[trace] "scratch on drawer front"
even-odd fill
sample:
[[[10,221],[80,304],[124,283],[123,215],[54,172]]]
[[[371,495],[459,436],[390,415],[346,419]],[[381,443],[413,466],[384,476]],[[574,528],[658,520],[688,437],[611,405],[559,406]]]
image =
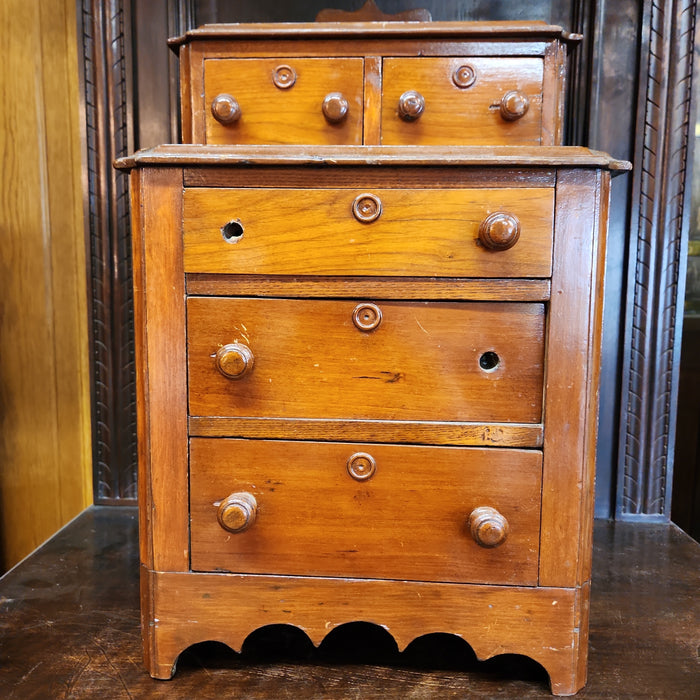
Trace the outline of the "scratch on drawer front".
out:
[[[417,318],[415,318],[417,324],[421,329],[424,333],[430,336],[430,333],[425,329]]]

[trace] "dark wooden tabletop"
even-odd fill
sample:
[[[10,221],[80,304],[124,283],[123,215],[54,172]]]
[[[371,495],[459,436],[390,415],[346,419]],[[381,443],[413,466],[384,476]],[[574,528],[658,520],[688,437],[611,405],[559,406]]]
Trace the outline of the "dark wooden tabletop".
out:
[[[260,630],[248,638],[241,655],[215,643],[200,644],[181,655],[173,681],[153,681],[142,668],[138,605],[138,546],[136,509],[123,507],[88,509],[21,564],[0,579],[0,698],[32,699],[93,698],[218,698],[370,699],[532,698],[549,697],[547,675],[538,664],[520,656],[504,656],[479,663],[465,642],[443,634],[418,639],[400,654],[390,636],[377,626],[359,623],[332,632],[317,650],[300,630],[282,627]],[[577,698],[642,698],[649,699],[700,698],[700,546],[674,526],[601,522],[596,522],[588,683]]]

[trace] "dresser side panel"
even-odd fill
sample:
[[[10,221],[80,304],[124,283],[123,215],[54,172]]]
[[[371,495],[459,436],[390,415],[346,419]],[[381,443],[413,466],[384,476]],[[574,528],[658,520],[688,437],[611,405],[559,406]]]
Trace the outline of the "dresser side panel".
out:
[[[143,563],[157,570],[184,571],[189,569],[187,398],[185,315],[185,291],[182,255],[182,170],[175,168],[154,168],[141,171],[139,203],[136,212],[139,240],[135,239],[135,287],[138,366],[139,468],[142,528],[141,532]]]
[[[548,336],[545,360],[546,371],[544,416],[545,424],[540,571],[540,585],[569,587],[581,582],[581,573],[590,569],[583,559],[590,558],[590,549],[581,546],[589,538],[590,519],[583,514],[591,500],[587,494],[594,471],[596,424],[591,415],[595,411],[597,390],[596,351],[601,332],[599,307],[603,298],[597,299],[598,251],[605,234],[600,209],[599,174],[596,170],[562,169],[559,174],[556,194],[554,256]]]

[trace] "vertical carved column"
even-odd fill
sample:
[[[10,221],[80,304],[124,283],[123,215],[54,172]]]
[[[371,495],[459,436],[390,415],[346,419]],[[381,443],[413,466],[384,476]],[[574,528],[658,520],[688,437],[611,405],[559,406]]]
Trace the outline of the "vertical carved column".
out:
[[[112,168],[113,159],[126,155],[139,147],[133,116],[139,92],[138,81],[136,42],[131,26],[144,17],[154,19],[159,32],[150,25],[141,27],[141,48],[146,54],[141,67],[142,79],[167,96],[160,102],[138,106],[151,123],[158,122],[163,141],[174,141],[177,134],[177,62],[166,47],[167,34],[179,34],[194,25],[194,9],[191,0],[164,0],[157,4],[149,0],[78,0],[83,115],[85,219],[87,223],[89,304],[91,339],[94,500],[100,504],[136,502],[137,474],[132,280],[128,177]],[[167,69],[154,74],[149,56],[157,55]]]
[[[674,443],[685,267],[684,234],[687,215],[687,175],[692,124],[691,103],[697,0],[645,0],[642,32],[635,171],[632,195],[632,214],[622,384],[617,506],[616,514],[619,519],[667,520],[669,516]]]
[[[88,272],[91,336],[94,496],[97,503],[132,500],[136,498],[136,431],[135,424],[133,322],[128,187],[127,177],[111,168],[113,160],[128,153],[133,147],[131,111],[129,57],[130,46],[128,4],[121,0],[80,0],[85,125],[86,193],[85,205],[88,234],[89,268]]]

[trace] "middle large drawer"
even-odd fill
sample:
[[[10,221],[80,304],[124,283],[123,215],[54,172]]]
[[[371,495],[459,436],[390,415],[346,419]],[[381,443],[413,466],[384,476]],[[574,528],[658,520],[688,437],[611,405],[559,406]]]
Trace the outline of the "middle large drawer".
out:
[[[212,297],[189,297],[187,304],[189,393],[189,413],[193,416],[214,416],[429,421],[459,421],[540,423],[542,415],[545,309],[542,303],[484,302],[443,302],[332,300]]]

